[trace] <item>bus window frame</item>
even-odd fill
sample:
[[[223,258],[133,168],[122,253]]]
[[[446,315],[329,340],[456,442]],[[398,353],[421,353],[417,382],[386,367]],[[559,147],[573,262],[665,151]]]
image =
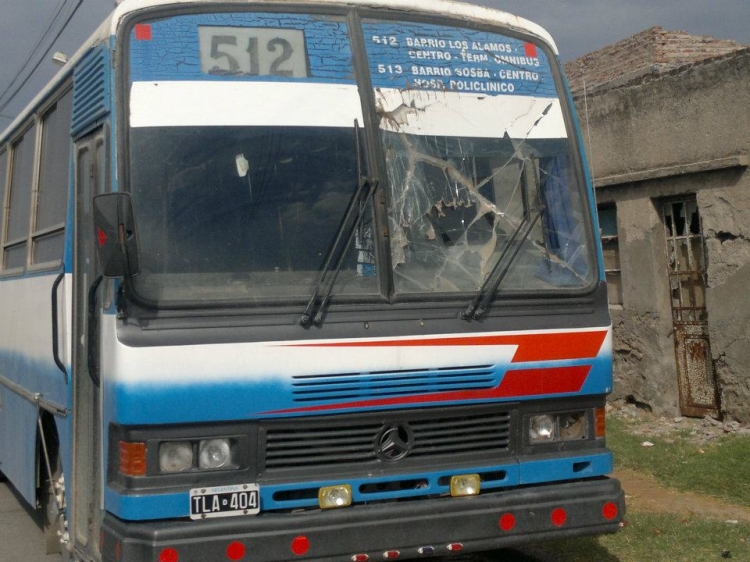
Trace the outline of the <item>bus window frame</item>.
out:
[[[72,165],[70,154],[72,143],[70,132],[70,122],[72,118],[73,98],[73,85],[72,80],[68,80],[55,89],[35,113],[39,124],[39,131],[36,178],[33,186],[30,218],[29,251],[27,265],[27,271],[34,272],[52,270],[59,268],[63,262],[65,250],[65,233],[68,226],[68,210],[71,196],[70,183]],[[43,172],[44,156],[43,152],[45,129],[45,118],[67,94],[71,94],[71,112],[67,122],[65,139],[67,144],[66,175],[64,179],[65,202],[65,213],[63,221],[39,230],[36,228],[39,211],[39,191]],[[49,235],[61,233],[63,240],[62,250],[58,259],[41,262],[34,262],[34,252],[36,241]]]
[[[31,228],[31,213],[34,187],[38,173],[38,146],[40,135],[38,116],[35,112],[8,138],[8,180],[6,185],[5,196],[2,244],[0,248],[2,255],[2,269],[0,273],[1,277],[22,275],[27,269],[29,265],[29,256]],[[11,195],[15,186],[13,180],[14,169],[17,163],[16,158],[17,147],[32,130],[34,134],[31,176],[30,183],[22,187],[30,191],[27,211],[26,236],[9,239],[9,232],[11,212]],[[26,257],[23,266],[10,268],[6,267],[6,254],[8,250],[25,244]]]

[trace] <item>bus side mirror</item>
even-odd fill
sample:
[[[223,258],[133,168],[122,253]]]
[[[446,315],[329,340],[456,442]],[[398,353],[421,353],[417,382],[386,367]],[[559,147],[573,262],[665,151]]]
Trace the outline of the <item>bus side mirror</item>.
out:
[[[129,194],[120,192],[98,195],[93,198],[93,208],[94,233],[98,259],[104,278],[121,278],[136,275],[139,271],[139,259],[134,215],[131,200]]]

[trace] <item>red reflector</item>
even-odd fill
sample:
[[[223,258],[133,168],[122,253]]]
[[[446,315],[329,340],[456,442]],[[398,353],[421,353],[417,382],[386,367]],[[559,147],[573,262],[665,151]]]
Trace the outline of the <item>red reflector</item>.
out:
[[[616,518],[618,514],[618,506],[613,502],[609,502],[604,505],[602,509],[602,514],[604,518],[608,520],[612,520]]]
[[[387,551],[383,553],[383,558],[386,560],[391,560],[395,559],[399,557],[401,553],[397,550],[390,550],[392,551]]]
[[[462,550],[463,548],[463,544],[461,543],[452,543],[447,546],[448,550],[452,552],[457,552]]]
[[[310,545],[308,538],[304,536],[299,536],[292,540],[291,547],[292,552],[296,555],[303,555],[307,553],[309,549]]]
[[[158,560],[160,562],[178,562],[179,558],[178,552],[173,548],[165,548],[160,552]]]
[[[351,561],[354,562],[368,562],[369,558],[369,555],[365,554],[356,554],[351,557]]]
[[[507,532],[511,530],[515,527],[516,523],[515,516],[509,513],[506,513],[500,517],[499,524],[500,529]]]
[[[134,30],[136,40],[144,41],[145,40],[152,40],[152,32],[151,25],[147,24],[136,24]]]
[[[106,233],[100,229],[98,227],[97,231],[97,235],[99,247],[101,247],[105,245],[108,239],[108,237]]]
[[[525,54],[527,57],[534,58],[538,58],[537,49],[536,45],[535,45],[531,43],[525,43],[524,48],[525,46]]]
[[[553,510],[551,516],[551,520],[554,525],[558,527],[564,525],[567,519],[567,514],[565,510],[561,508],[556,508],[558,509]]]
[[[245,556],[246,550],[245,545],[240,542],[236,541],[229,544],[226,551],[226,555],[230,560],[235,561],[241,560]]]

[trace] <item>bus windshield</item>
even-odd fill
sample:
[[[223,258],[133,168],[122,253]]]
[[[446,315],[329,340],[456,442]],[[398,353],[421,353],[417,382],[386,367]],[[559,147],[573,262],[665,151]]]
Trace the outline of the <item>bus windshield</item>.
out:
[[[265,13],[186,14],[134,26],[130,40],[129,186],[136,210],[142,268],[133,281],[135,292],[154,303],[299,301],[309,298],[358,182],[361,162],[354,131],[368,111],[379,126],[379,151],[386,166],[379,179],[386,199],[388,236],[374,229],[373,210],[368,204],[333,288],[333,296],[377,295],[385,285],[401,296],[471,294],[483,289],[502,259],[508,267],[498,290],[513,294],[590,288],[596,275],[583,188],[547,54],[535,44],[500,34],[442,25],[385,20],[362,20],[367,68],[355,70],[346,19],[337,17]],[[368,73],[374,90],[362,97],[355,77]],[[380,245],[389,256],[390,268],[377,267],[375,246]]]

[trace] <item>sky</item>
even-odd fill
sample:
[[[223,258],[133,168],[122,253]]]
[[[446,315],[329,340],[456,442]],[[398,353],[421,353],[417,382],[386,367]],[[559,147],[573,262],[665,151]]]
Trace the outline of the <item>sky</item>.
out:
[[[750,44],[750,0],[465,0],[470,2],[504,10],[529,19],[545,27],[555,39],[563,61],[571,60],[644,30],[657,25],[669,30],[677,30]],[[114,8],[114,0],[0,0],[0,131],[2,131],[59,69],[52,61],[52,55],[56,50],[71,56]],[[24,70],[32,68],[40,60],[39,66],[21,89],[17,88],[30,74]],[[60,37],[52,44],[53,39],[61,29]],[[63,28],[62,24],[70,17],[69,23]]]

